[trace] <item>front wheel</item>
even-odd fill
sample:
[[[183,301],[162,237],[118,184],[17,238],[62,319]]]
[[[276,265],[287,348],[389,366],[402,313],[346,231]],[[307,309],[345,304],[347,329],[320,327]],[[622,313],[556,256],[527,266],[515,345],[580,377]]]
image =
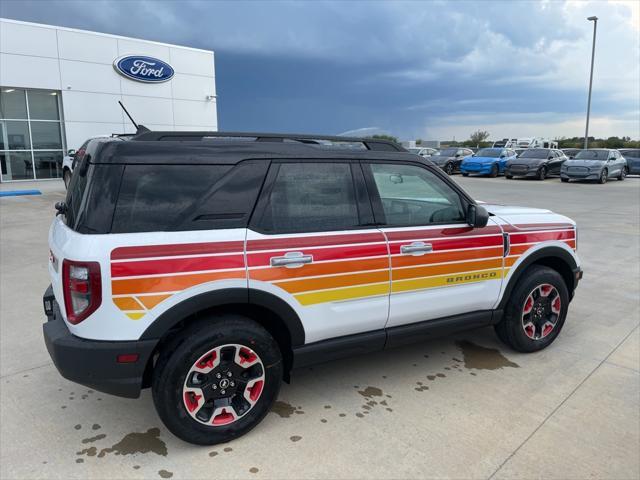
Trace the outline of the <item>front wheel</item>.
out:
[[[601,184],[605,184],[607,181],[608,177],[608,173],[607,169],[603,169],[600,175],[598,182]]]
[[[445,167],[445,171],[449,176],[453,175],[454,171],[454,167],[452,163],[448,163]]]
[[[464,172],[462,172],[462,176],[464,177],[468,177],[469,175],[468,173]]]
[[[245,434],[258,424],[269,411],[279,392],[283,371],[281,354],[277,343],[265,329],[248,318],[237,315],[225,315],[200,321],[188,327],[161,350],[153,373],[152,386],[154,404],[161,419],[172,433],[183,440],[197,445],[212,445],[229,441]]]
[[[561,178],[561,182],[564,183],[568,183],[569,181],[569,179],[567,178]]]
[[[542,166],[539,170],[537,174],[537,179],[540,180],[544,180],[546,177],[547,171],[545,166]]]
[[[505,177],[507,179],[513,179],[513,175],[506,174]]]
[[[562,277],[557,271],[545,266],[534,265],[522,274],[511,294],[506,306],[503,319],[495,327],[496,333],[501,340],[516,351],[523,352],[534,352],[545,348],[557,338],[564,324],[568,309],[569,299],[568,289]]]
[[[489,177],[494,178],[498,176],[499,170],[498,165],[496,164],[494,164],[491,169],[490,174],[489,172]]]

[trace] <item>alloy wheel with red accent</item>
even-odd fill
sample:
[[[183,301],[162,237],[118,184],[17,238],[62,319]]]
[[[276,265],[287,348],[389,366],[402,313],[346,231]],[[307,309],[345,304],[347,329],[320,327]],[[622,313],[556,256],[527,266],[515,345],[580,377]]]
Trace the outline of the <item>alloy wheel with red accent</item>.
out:
[[[515,350],[522,352],[533,352],[545,348],[555,340],[563,327],[567,312],[570,298],[568,288],[562,275],[551,267],[540,265],[534,265],[521,272],[515,279],[515,284],[510,292],[505,302],[504,313],[501,320],[495,327],[496,333],[501,340]]]
[[[279,345],[265,328],[254,321],[241,315],[223,314],[195,321],[168,342],[163,343],[153,371],[152,382],[153,400],[160,417],[169,430],[178,437],[188,442],[201,445],[211,445],[226,442],[245,434],[258,424],[269,411],[278,394],[283,376],[283,363]]]
[[[186,409],[193,419],[205,425],[221,426],[233,423],[248,413],[258,401],[262,393],[265,383],[264,366],[258,355],[250,348],[244,345],[234,344],[224,344],[210,350],[193,364],[186,376],[183,388],[183,400]]]
[[[560,316],[562,302],[558,290],[550,284],[542,284],[533,289],[527,297],[522,310],[522,326],[525,333],[531,340],[541,340],[548,336],[554,329]]]

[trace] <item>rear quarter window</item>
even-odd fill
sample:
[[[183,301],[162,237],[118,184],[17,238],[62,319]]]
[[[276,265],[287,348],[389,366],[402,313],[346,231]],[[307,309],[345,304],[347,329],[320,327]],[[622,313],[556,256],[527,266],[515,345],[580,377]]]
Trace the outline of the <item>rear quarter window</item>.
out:
[[[112,233],[123,233],[176,230],[186,211],[191,209],[232,167],[225,165],[127,165],[124,172],[113,220]]]
[[[246,226],[269,165],[268,161],[245,161],[235,165],[126,165],[113,218],[112,233],[127,233],[157,231],[183,231],[228,228],[238,228]]]

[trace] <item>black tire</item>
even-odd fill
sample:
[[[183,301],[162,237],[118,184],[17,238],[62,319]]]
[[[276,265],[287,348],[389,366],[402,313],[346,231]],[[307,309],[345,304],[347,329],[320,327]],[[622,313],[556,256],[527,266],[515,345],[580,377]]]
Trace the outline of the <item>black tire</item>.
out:
[[[70,170],[66,169],[65,168],[63,175],[63,179],[65,187],[65,189],[68,189],[71,179],[71,174]]]
[[[608,178],[608,171],[605,167],[605,169],[603,169],[598,180],[599,185],[600,184],[604,184],[607,182]]]
[[[538,170],[537,175],[537,177],[535,177],[539,180],[544,180],[546,177],[547,171],[545,166],[543,166]]]
[[[561,182],[566,183],[570,182],[569,181],[569,179],[567,178],[561,178]]]
[[[530,267],[521,275],[506,304],[503,318],[495,327],[496,334],[505,344],[517,351],[527,353],[542,350],[551,344],[558,336],[565,322],[569,303],[569,292],[563,278],[557,271],[545,266],[534,265]],[[559,294],[561,303],[559,314],[552,331],[545,338],[533,339],[526,335],[523,323],[523,310],[530,293],[539,285],[548,284],[554,287]]]
[[[454,168],[453,163],[447,163],[445,166],[444,170],[447,175],[452,176],[454,172]]]
[[[255,322],[240,315],[226,314],[201,320],[189,326],[161,350],[153,372],[152,385],[153,399],[157,412],[167,428],[180,439],[193,444],[202,445],[212,445],[229,441],[245,434],[253,428],[266,416],[278,395],[283,375],[282,357],[277,343],[265,329]],[[257,354],[264,367],[264,385],[255,404],[243,415],[228,425],[208,426],[196,420],[188,412],[183,399],[183,388],[186,377],[193,365],[212,348],[229,344],[245,345]]]
[[[489,174],[489,176],[490,178],[494,178],[498,176],[499,170],[498,165],[494,164],[491,169],[491,171]]]
[[[468,177],[469,175],[468,173],[464,172],[462,172],[462,176],[464,177]]]
[[[505,177],[507,179],[513,179],[513,175],[506,174]]]
[[[620,174],[617,179],[618,180],[623,182],[626,177],[627,173],[626,171],[626,167],[623,167],[621,170]]]

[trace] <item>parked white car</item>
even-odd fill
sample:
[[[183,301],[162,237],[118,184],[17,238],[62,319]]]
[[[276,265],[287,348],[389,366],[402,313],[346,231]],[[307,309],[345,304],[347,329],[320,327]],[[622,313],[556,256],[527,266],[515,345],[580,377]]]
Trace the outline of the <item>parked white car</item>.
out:
[[[65,189],[68,189],[72,176],[74,168],[78,160],[81,159],[85,152],[87,146],[90,141],[97,138],[108,138],[112,137],[117,138],[121,138],[131,136],[128,134],[114,134],[110,135],[99,135],[92,137],[85,141],[81,147],[77,150],[69,149],[63,159],[62,165],[63,173],[62,177],[65,185]]]
[[[417,147],[413,148],[408,148],[408,151],[426,158],[438,154],[439,151],[437,149],[428,147]]]

